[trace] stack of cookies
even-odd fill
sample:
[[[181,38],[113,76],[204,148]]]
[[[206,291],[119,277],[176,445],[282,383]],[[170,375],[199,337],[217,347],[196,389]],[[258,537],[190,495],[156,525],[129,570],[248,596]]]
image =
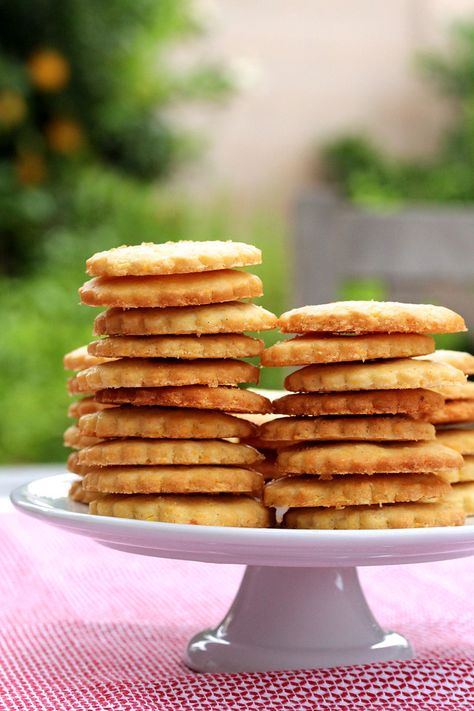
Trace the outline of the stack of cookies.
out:
[[[262,364],[269,366],[305,366],[286,377],[285,388],[293,393],[273,401],[274,412],[285,416],[261,425],[260,442],[274,442],[277,449],[276,466],[280,477],[265,485],[264,502],[271,507],[288,509],[282,525],[292,528],[394,528],[461,524],[465,516],[459,505],[445,503],[450,491],[449,480],[462,465],[461,455],[436,440],[433,419],[443,405],[443,397],[436,391],[449,386],[464,386],[465,375],[449,364],[415,359],[435,351],[431,333],[452,333],[466,330],[463,318],[448,309],[436,306],[372,302],[341,302],[295,309],[280,316],[279,325],[281,332],[300,334],[294,338],[276,344],[262,353]]]
[[[83,477],[81,488],[91,498],[90,511],[94,514],[173,522],[212,525],[267,527],[272,517],[260,501],[263,485],[262,475],[253,468],[263,459],[256,449],[239,441],[255,434],[256,424],[229,413],[268,413],[272,408],[267,398],[238,386],[245,383],[258,383],[259,367],[241,359],[259,357],[264,343],[243,333],[272,329],[276,324],[276,316],[247,300],[263,295],[261,279],[237,268],[261,263],[261,251],[250,245],[232,242],[184,242],[121,247],[93,255],[87,262],[87,271],[93,278],[79,290],[83,304],[108,307],[95,320],[94,332],[101,338],[88,345],[87,355],[102,360],[80,370],[69,382],[69,392],[88,396],[72,407],[79,416],[75,432],[77,452],[69,458],[69,469]]]
[[[437,440],[443,444],[453,448],[463,456],[464,463],[452,480],[451,492],[449,500],[459,503],[463,507],[466,514],[474,514],[474,382],[466,382],[445,387],[440,392],[446,399],[444,405],[435,414],[432,420],[437,429]],[[474,357],[471,353],[442,350],[438,350],[426,357],[435,362],[446,363],[461,370],[465,375],[474,375]]]

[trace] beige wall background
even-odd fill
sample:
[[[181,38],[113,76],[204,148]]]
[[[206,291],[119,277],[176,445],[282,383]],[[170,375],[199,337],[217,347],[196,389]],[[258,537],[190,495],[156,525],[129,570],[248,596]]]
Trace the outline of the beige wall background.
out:
[[[224,194],[242,211],[264,205],[286,210],[301,187],[315,179],[318,145],[348,130],[364,130],[397,155],[427,155],[435,147],[440,131],[450,119],[449,110],[428,85],[417,77],[413,63],[417,52],[432,47],[447,48],[447,28],[458,18],[474,16],[474,0],[224,0],[212,3],[201,0],[196,6],[209,28],[206,37],[180,51],[175,60],[185,64],[200,58],[225,60],[240,83],[240,92],[223,107],[195,107],[177,112],[179,121],[198,130],[209,140],[209,151],[199,162],[178,176],[177,186],[204,201]]]

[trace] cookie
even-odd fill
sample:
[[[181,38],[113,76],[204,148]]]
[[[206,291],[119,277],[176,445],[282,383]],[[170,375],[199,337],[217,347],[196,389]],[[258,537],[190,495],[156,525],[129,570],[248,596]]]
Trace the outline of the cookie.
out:
[[[265,397],[248,389],[243,389],[236,387],[215,387],[211,388],[201,385],[192,385],[190,386],[150,388],[121,388],[100,390],[96,394],[96,398],[99,402],[117,405],[122,404],[131,404],[136,406],[153,405],[172,407],[222,410],[226,412],[241,413],[265,413],[271,410],[271,402]]]
[[[420,356],[420,359],[425,359],[436,362],[445,363],[457,368],[461,370],[464,374],[469,375],[474,374],[474,356],[470,353],[458,351],[438,349],[434,352],[427,355]]]
[[[263,348],[263,341],[259,339],[240,334],[219,334],[217,335],[205,335],[198,337],[194,335],[170,336],[114,336],[102,339],[89,344],[88,349],[93,355],[118,357],[163,358],[174,358],[188,360],[204,358],[214,358],[218,359],[255,357],[259,356]]]
[[[79,464],[78,459],[78,452],[72,452],[67,459],[67,470],[82,477],[86,472],[87,468]]]
[[[101,442],[101,439],[96,437],[85,435],[81,432],[77,426],[73,425],[66,429],[64,433],[63,440],[64,446],[76,449],[80,449],[91,446],[100,442]]]
[[[154,244],[146,243],[130,246],[122,246],[95,254],[86,261],[87,273],[92,276],[106,276],[113,277],[176,274],[218,270],[260,264],[262,259],[260,250],[255,246],[239,242],[225,241],[183,241]]]
[[[436,440],[443,445],[451,448],[463,455],[474,455],[474,429],[451,428],[449,429],[437,430]]]
[[[265,453],[265,460],[253,465],[253,468],[261,474],[265,482],[285,476],[285,473],[280,471],[277,466],[273,458],[269,458],[267,453]]]
[[[257,497],[261,495],[263,487],[263,479],[260,473],[248,469],[233,467],[205,466],[163,467],[128,467],[120,466],[92,470],[87,473],[83,481],[83,487],[86,491],[90,490],[105,493],[138,494],[191,494],[195,493],[208,494],[232,493],[245,494]]]
[[[264,459],[262,455],[254,449],[246,445],[217,440],[156,440],[135,438],[124,440],[112,440],[100,443],[79,451],[77,461],[79,465],[96,466],[137,465],[210,465],[247,466]]]
[[[261,360],[262,365],[275,367],[325,363],[331,363],[407,357],[431,353],[435,350],[435,345],[433,338],[427,335],[415,334],[376,334],[353,336],[321,336],[313,334],[308,334],[277,343],[263,351]]]
[[[80,418],[82,415],[89,414],[108,408],[113,407],[113,405],[99,402],[92,397],[87,397],[75,401],[69,406],[67,414],[69,418]]]
[[[125,310],[114,308],[101,313],[94,320],[94,335],[166,335],[236,333],[270,330],[276,327],[277,319],[275,315],[261,307],[251,303],[246,303],[236,301],[222,304],[182,307],[168,307],[160,309],[140,308]]]
[[[431,421],[435,424],[450,424],[474,422],[474,400],[448,400],[437,412],[432,415]]]
[[[453,485],[447,498],[449,504],[462,507],[463,510],[466,515],[474,515],[474,482],[469,482],[462,482]]]
[[[92,367],[78,373],[69,383],[70,391],[75,392],[95,391],[110,388],[124,388],[173,386],[200,384],[205,384],[211,387],[223,385],[234,385],[248,382],[257,383],[259,378],[259,368],[243,361],[230,359],[204,359],[191,361],[153,360],[134,358],[117,360],[112,362]]]
[[[90,513],[98,515],[168,523],[254,528],[267,528],[273,523],[273,514],[258,501],[250,497],[233,495],[167,495],[163,496],[143,495],[122,496],[118,495],[109,495],[96,500],[90,504]]]
[[[354,363],[342,364],[312,365],[306,366],[289,375],[284,382],[286,389],[293,391],[324,392],[380,389],[385,390],[418,388],[435,389],[454,383],[464,383],[465,377],[462,372],[446,364],[434,363],[407,358],[364,364]],[[96,366],[103,368],[107,366]]]
[[[106,362],[111,359],[107,357],[96,357],[88,352],[87,346],[82,346],[66,354],[63,359],[64,366],[65,370],[78,371],[91,366]]]
[[[444,400],[441,395],[433,391],[421,389],[406,389],[404,390],[380,390],[328,393],[290,394],[273,400],[272,406],[275,413],[302,416],[366,415],[375,415],[404,414],[418,419],[431,421],[432,416],[443,407]]]
[[[278,321],[278,328],[285,333],[327,332],[334,333],[413,333],[428,334],[455,333],[467,330],[463,317],[444,307],[432,305],[369,301],[342,301],[294,309],[281,315]]]
[[[82,416],[77,424],[82,434],[102,438],[136,437],[147,438],[188,439],[213,439],[238,437],[249,437],[257,431],[257,426],[240,418],[221,412],[187,409],[184,414],[181,408],[126,407],[114,408]]]
[[[465,381],[461,383],[449,384],[435,389],[447,400],[474,400],[474,382],[467,382]]]
[[[285,528],[306,529],[344,529],[349,530],[415,528],[463,525],[465,516],[463,510],[457,505],[446,505],[446,502],[429,504],[421,503],[407,503],[372,506],[347,507],[342,509],[303,508],[291,509],[285,514],[283,524]]]
[[[458,474],[457,481],[462,482],[469,482],[474,481],[474,455],[463,455],[464,463],[460,470],[459,468]]]
[[[368,417],[321,417],[315,418],[299,417],[282,417],[261,425],[259,431],[259,437],[264,440],[354,440],[375,441],[390,440],[394,441],[407,440],[435,440],[435,429],[431,423],[400,416],[370,416]],[[97,436],[104,436],[98,432]]]
[[[86,491],[84,488],[81,480],[73,481],[69,489],[68,496],[69,498],[78,503],[87,504],[101,496],[98,492],[90,490],[91,491]]]
[[[303,474],[316,474],[324,478],[340,474],[364,474],[371,475],[379,473],[435,472],[440,469],[455,469],[462,466],[462,457],[452,449],[438,442],[426,442],[405,444],[344,443],[325,443],[306,445],[295,445],[285,450],[279,450],[277,457],[277,466],[286,473]]]
[[[266,484],[264,490],[264,504],[270,507],[330,507],[339,508],[347,506],[381,504],[403,502],[420,502],[429,503],[438,501],[449,493],[450,485],[434,475],[412,473],[410,474],[376,475],[369,477],[363,476],[352,476],[336,478],[329,481],[319,480],[313,477],[286,477]]]
[[[90,306],[99,306],[129,308],[134,307],[175,307],[219,303],[263,296],[263,286],[259,277],[253,274],[230,269],[224,270],[198,273],[155,276],[96,277],[85,283],[79,290],[81,302]]]

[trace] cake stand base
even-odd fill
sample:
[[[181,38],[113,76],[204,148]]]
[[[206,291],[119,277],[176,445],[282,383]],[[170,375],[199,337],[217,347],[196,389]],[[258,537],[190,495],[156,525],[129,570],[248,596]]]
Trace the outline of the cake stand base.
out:
[[[308,668],[316,668],[408,659],[412,657],[412,650],[408,641],[398,633],[383,631],[372,614],[362,591],[355,567],[333,568],[305,568],[248,566],[233,604],[222,622],[214,629],[205,630],[193,637],[188,646],[184,662],[192,669],[201,672],[248,672]]]

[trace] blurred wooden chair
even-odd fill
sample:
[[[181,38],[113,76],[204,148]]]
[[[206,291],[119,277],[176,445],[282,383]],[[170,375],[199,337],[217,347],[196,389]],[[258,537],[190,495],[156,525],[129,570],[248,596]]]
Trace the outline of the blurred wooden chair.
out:
[[[470,327],[474,328],[474,210],[469,208],[432,206],[405,209],[394,212],[371,212],[355,207],[331,194],[313,190],[304,194],[297,205],[294,234],[294,260],[293,289],[295,306],[328,302],[340,297],[342,284],[349,279],[383,279],[386,298],[396,301],[436,303],[448,306],[462,313]]]

